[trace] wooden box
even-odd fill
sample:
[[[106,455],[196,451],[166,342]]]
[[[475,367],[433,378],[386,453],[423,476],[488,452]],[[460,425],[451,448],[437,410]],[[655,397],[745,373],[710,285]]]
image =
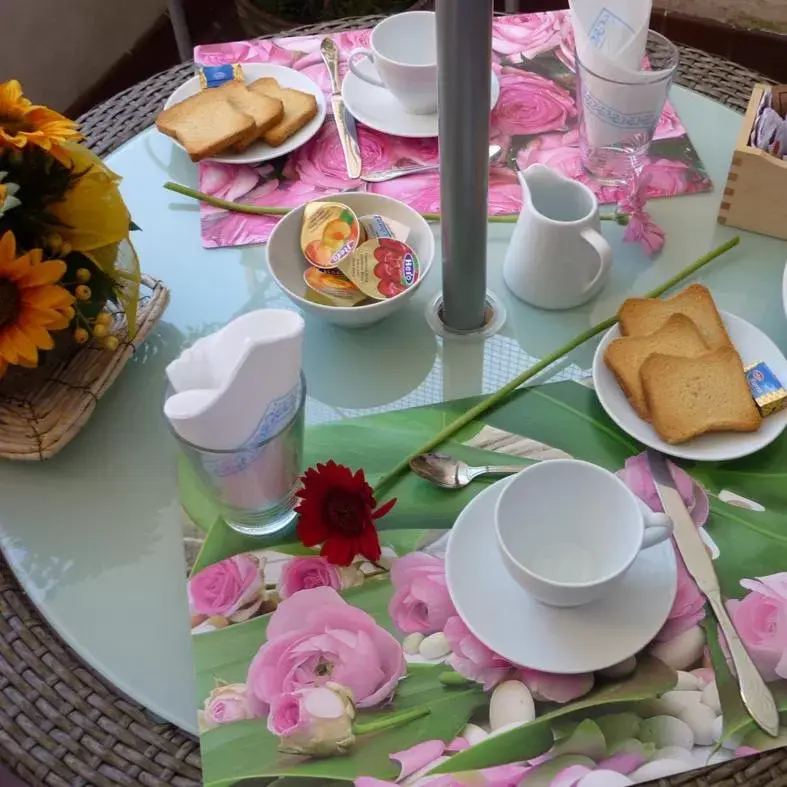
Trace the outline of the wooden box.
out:
[[[743,125],[734,150],[731,165],[719,210],[718,219],[719,223],[787,240],[787,162],[748,144],[756,114],[765,91],[772,90],[772,107],[784,115],[787,110],[787,85],[769,86],[758,82],[753,90],[744,119]]]

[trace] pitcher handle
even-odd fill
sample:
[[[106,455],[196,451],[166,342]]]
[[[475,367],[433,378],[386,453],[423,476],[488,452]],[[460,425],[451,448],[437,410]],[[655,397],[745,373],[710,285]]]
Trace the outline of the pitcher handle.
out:
[[[588,292],[594,288],[608,273],[611,267],[612,261],[612,252],[609,244],[597,230],[590,228],[582,230],[581,235],[596,251],[600,259],[600,266],[597,273],[590,283],[586,286],[584,291]]]

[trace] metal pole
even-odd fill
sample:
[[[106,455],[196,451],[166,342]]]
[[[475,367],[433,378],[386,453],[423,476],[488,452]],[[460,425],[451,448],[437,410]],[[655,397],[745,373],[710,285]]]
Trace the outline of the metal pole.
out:
[[[168,10],[175,37],[178,50],[181,61],[185,62],[193,59],[193,46],[188,28],[185,12],[183,5],[183,0],[168,0]]]
[[[443,320],[447,328],[459,332],[479,329],[484,323],[486,279],[488,161],[493,0],[436,0],[439,86],[439,129],[443,274]]]

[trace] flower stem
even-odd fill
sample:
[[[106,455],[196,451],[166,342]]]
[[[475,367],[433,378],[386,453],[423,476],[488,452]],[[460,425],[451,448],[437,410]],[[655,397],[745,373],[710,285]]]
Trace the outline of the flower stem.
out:
[[[177,193],[216,207],[236,212],[258,215],[283,216],[290,212],[293,208],[267,207],[233,202],[212,196],[207,194],[173,182],[164,183],[164,188]],[[515,224],[518,219],[518,214],[488,216],[488,222],[493,223]],[[427,212],[421,214],[426,221],[433,222],[439,222],[441,218],[440,214]],[[600,216],[601,220],[610,221],[617,221],[617,216],[610,214]]]
[[[405,724],[409,722],[425,716],[431,713],[430,708],[419,707],[387,716],[365,723],[353,725],[353,734],[358,735],[369,734]]]
[[[399,463],[379,480],[374,489],[375,497],[409,468],[409,461],[415,456],[430,452],[465,426],[496,405],[509,394],[590,339],[613,326],[618,321],[616,314],[588,329],[549,355],[539,361],[450,423],[428,441]],[[706,254],[648,293],[644,297],[655,298],[660,296],[669,289],[735,246],[740,242],[740,237],[736,236]]]

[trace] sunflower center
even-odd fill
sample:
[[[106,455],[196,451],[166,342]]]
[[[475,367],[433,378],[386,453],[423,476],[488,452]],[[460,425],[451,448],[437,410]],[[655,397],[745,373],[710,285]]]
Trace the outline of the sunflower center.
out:
[[[363,504],[358,495],[342,490],[332,490],[326,499],[324,511],[330,528],[348,537],[357,537],[364,531],[364,517]]]
[[[21,298],[18,287],[11,281],[0,277],[0,330],[15,322],[19,315],[21,307]]]
[[[0,115],[0,125],[10,137],[22,132],[29,132],[34,130],[32,126],[25,120],[24,116]]]

